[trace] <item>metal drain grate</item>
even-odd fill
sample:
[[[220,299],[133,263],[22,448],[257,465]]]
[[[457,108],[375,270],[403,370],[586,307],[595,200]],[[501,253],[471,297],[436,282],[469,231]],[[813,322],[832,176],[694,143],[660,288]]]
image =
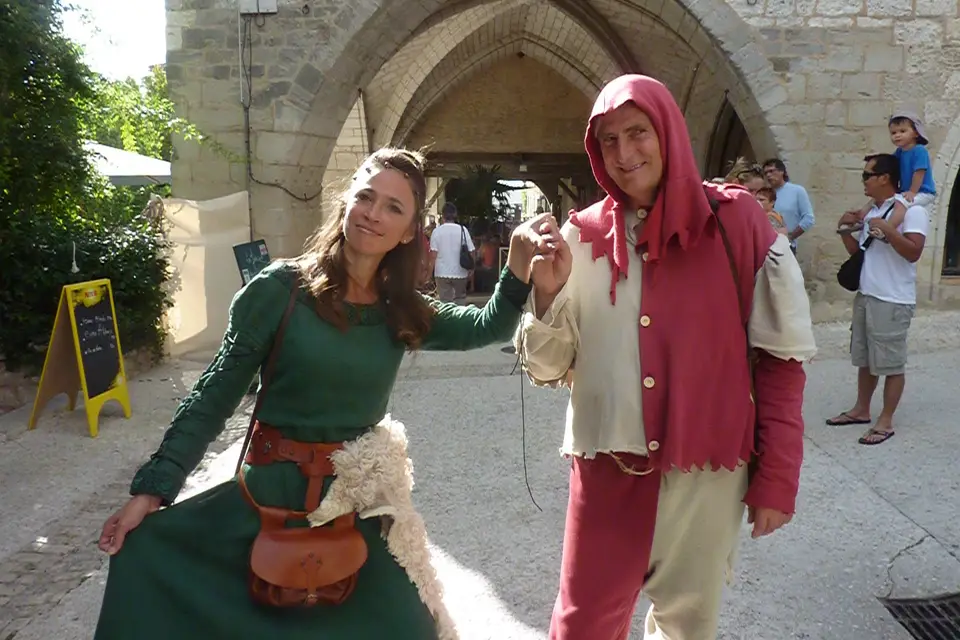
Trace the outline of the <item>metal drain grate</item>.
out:
[[[960,640],[960,593],[924,599],[891,599],[879,598],[880,601],[897,621],[917,640]]]

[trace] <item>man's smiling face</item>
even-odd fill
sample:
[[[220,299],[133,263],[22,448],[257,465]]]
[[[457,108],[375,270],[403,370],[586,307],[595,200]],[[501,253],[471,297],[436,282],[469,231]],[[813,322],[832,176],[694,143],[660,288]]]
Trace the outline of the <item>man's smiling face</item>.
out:
[[[649,117],[632,103],[626,103],[615,110],[600,117],[596,131],[607,173],[630,199],[633,206],[638,208],[652,206],[663,175],[663,164],[658,136]]]

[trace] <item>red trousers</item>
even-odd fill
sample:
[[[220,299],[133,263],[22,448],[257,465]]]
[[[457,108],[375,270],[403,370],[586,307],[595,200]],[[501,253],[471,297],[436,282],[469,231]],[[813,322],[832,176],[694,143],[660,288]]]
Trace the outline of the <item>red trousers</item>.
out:
[[[636,603],[642,589],[654,604],[647,618],[647,637],[674,640],[709,640],[715,637],[721,594],[737,545],[744,508],[742,500],[746,487],[746,469],[658,473],[634,476],[623,471],[612,456],[600,453],[595,459],[573,458],[559,590],[550,626],[549,640],[627,640]],[[643,470],[646,458],[627,454],[617,454],[623,464]]]

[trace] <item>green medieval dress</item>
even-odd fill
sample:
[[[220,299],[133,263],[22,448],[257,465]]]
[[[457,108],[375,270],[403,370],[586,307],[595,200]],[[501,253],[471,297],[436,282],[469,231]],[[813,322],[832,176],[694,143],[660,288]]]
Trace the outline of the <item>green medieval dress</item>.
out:
[[[357,589],[344,605],[279,610],[253,603],[248,592],[249,551],[259,527],[259,517],[243,498],[234,478],[197,495],[150,515],[126,537],[120,552],[112,558],[95,640],[202,640],[235,639],[332,640],[423,640],[436,638],[435,624],[413,583],[387,550],[378,517],[356,522],[369,547],[369,556],[358,577]],[[286,438],[317,443],[356,439],[384,417],[404,352],[403,346],[391,338],[380,306],[347,305],[352,324],[344,333],[318,317],[306,292],[302,290],[281,346],[274,375],[258,418],[280,429]],[[161,496],[166,506],[172,504],[188,476],[239,404],[266,357],[288,301],[294,279],[292,266],[277,262],[268,267],[234,297],[222,346],[187,398],[181,403],[158,450],[134,477],[130,493]],[[530,289],[505,268],[492,298],[483,309],[438,303],[424,350],[467,350],[510,339]],[[259,504],[303,510],[306,480],[294,463],[275,463],[247,468],[246,478],[252,494]]]

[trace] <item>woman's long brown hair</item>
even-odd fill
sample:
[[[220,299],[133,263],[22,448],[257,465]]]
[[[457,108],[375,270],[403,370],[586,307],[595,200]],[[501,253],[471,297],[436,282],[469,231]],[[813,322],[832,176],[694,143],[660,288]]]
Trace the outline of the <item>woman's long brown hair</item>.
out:
[[[377,168],[397,170],[405,176],[414,194],[416,209],[414,218],[415,232],[413,240],[398,245],[384,255],[379,266],[376,279],[380,305],[385,311],[387,325],[395,339],[405,344],[409,350],[419,347],[430,326],[434,310],[417,290],[422,254],[423,220],[426,198],[425,160],[420,153],[396,148],[382,148],[369,156],[354,175],[354,180],[360,172]],[[328,217],[317,231],[305,244],[305,252],[297,261],[302,278],[317,301],[317,312],[324,319],[343,330],[350,325],[344,306],[347,278],[343,224],[347,208],[346,196],[349,190],[344,190],[336,200],[336,212]]]

